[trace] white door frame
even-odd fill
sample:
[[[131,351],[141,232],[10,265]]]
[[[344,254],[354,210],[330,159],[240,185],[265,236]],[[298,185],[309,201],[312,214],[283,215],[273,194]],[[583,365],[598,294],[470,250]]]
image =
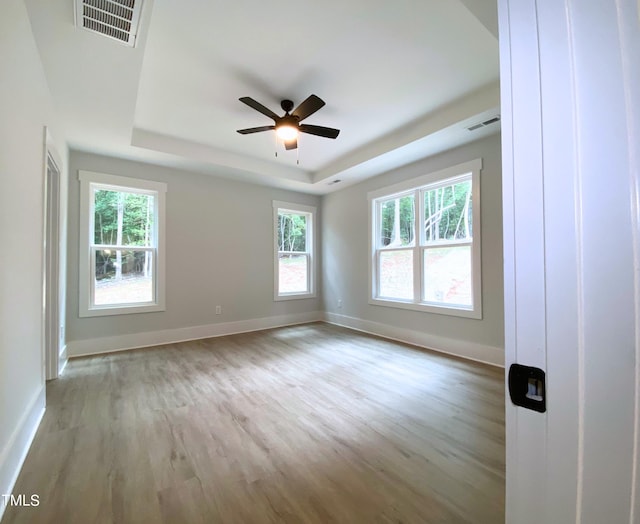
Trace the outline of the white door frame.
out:
[[[43,356],[44,378],[48,380],[55,379],[59,377],[61,339],[60,304],[60,229],[61,219],[60,196],[60,190],[62,162],[54,146],[50,131],[45,127],[44,167],[43,246]]]
[[[638,481],[640,418],[640,7],[637,0],[601,0],[595,3],[578,0],[498,0],[500,37],[503,174],[506,369],[515,362],[545,369],[547,381],[547,410],[545,414],[514,407],[507,396],[506,418],[507,434],[507,519],[508,524],[640,522]]]

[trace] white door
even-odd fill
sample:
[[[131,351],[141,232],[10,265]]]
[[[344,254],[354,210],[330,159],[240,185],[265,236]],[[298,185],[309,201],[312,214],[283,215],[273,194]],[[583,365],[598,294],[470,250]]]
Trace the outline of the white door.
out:
[[[640,523],[638,503],[638,463],[640,391],[640,21],[637,0],[499,0],[502,101],[506,368],[515,362],[546,370],[547,412],[539,413],[512,405],[507,396],[507,523]]]

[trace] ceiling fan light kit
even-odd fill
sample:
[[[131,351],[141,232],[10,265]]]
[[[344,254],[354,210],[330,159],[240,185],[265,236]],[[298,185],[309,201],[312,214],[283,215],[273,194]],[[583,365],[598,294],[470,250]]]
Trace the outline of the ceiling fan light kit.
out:
[[[341,131],[337,129],[314,125],[300,124],[300,122],[313,114],[325,105],[324,101],[313,93],[292,112],[294,105],[292,101],[286,99],[281,101],[281,107],[285,114],[280,116],[250,97],[243,97],[239,99],[243,103],[274,120],[274,125],[257,127],[237,130],[239,134],[249,134],[271,130],[275,130],[278,137],[284,141],[285,149],[289,150],[298,148],[297,140],[299,133],[305,133],[327,138],[335,139]]]
[[[283,116],[280,122],[276,124],[275,128],[277,136],[284,141],[289,141],[298,137],[299,131],[298,126],[298,122],[295,117],[289,116]]]

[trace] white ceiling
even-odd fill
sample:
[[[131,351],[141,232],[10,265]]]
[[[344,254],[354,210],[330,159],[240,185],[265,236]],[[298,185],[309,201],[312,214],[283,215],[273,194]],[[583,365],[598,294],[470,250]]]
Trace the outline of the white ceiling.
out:
[[[497,131],[498,123],[471,133],[466,127],[498,113],[499,101],[496,8],[493,0],[326,0],[322,2],[283,0],[236,0],[232,2],[205,0],[145,0],[137,45],[134,49],[75,27],[73,1],[26,0],[49,85],[70,148],[118,156],[314,193],[324,193]],[[250,96],[281,115],[280,101],[286,97],[298,104],[313,92],[327,103],[304,123],[340,128],[341,132],[336,140],[302,134],[298,150],[286,151],[276,144],[273,131],[241,136],[236,129],[273,124],[268,118],[238,101],[241,96]],[[328,185],[337,178],[341,184]]]

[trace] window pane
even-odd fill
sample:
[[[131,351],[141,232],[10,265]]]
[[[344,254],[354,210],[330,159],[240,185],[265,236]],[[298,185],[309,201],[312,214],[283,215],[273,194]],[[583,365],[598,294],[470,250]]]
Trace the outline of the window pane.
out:
[[[472,236],[472,213],[471,204],[472,188],[471,179],[453,185],[442,187],[424,192],[424,219],[425,239],[427,243],[436,241],[460,239],[471,240]]]
[[[153,255],[152,251],[128,250],[114,250],[104,249],[95,251],[94,286],[94,305],[108,305],[153,302]]]
[[[428,302],[459,305],[473,307],[471,260],[471,246],[458,246],[442,248],[429,248],[424,250],[424,272],[425,278],[423,299]]]
[[[381,297],[413,300],[413,250],[403,250],[401,251],[379,251],[379,258],[380,267],[379,274],[379,296]]]
[[[307,216],[303,214],[283,213],[278,213],[278,227],[277,238],[279,251],[285,251],[306,252],[306,238]]]
[[[129,246],[152,246],[153,238],[154,196],[148,195],[108,190],[96,190],[94,194],[94,244],[101,244],[122,245]]]
[[[413,195],[387,200],[380,203],[380,241],[380,246],[401,247],[408,246],[413,244],[415,228],[415,199]]]
[[[308,286],[308,255],[299,255],[279,254],[278,260],[279,266],[279,277],[278,281],[279,287],[279,293],[305,293],[309,291]]]

